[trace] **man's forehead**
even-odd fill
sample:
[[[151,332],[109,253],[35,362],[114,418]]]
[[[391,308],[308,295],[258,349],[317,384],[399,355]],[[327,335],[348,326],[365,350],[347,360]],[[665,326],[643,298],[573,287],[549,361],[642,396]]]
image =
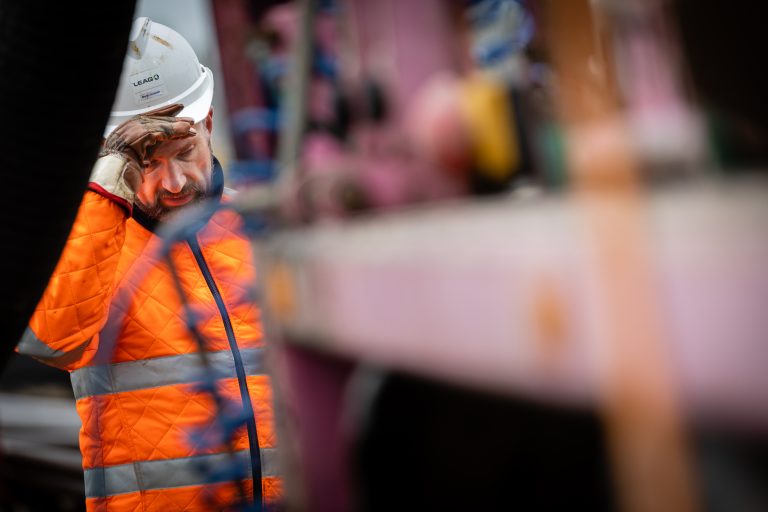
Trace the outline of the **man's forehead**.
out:
[[[171,155],[185,150],[197,143],[197,137],[189,137],[191,138],[168,140],[160,142],[154,145],[153,156]]]

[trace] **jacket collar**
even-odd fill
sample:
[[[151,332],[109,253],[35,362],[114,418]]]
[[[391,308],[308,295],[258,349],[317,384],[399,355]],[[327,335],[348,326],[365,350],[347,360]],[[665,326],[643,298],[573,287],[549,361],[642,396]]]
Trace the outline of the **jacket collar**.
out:
[[[214,201],[218,204],[221,200],[224,189],[224,175],[223,170],[217,158],[214,155],[213,160],[212,178],[210,190],[205,199]],[[149,216],[135,204],[132,210],[132,218],[143,227],[149,231],[155,233],[162,224],[158,219]],[[210,219],[211,213],[205,223]]]

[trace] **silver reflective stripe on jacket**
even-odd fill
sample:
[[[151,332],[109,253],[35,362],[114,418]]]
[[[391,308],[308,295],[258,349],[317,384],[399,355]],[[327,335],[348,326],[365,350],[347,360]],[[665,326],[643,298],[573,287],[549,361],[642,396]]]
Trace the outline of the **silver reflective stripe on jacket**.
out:
[[[91,340],[89,339],[73,349],[66,351],[53,349],[47,344],[38,338],[31,329],[27,327],[17,347],[20,353],[31,357],[53,366],[64,367],[76,361],[81,358]]]
[[[91,396],[95,396],[153,388],[166,385],[185,384],[195,383],[201,380],[203,369],[199,353],[185,354],[112,364],[84,367],[71,372],[72,385],[76,400]],[[236,378],[233,355],[229,349],[206,354],[216,378]],[[264,374],[263,360],[263,349],[259,348],[240,349],[247,376]]]
[[[248,450],[235,452],[233,462],[228,453],[194,456],[185,458],[136,462],[132,463],[107,467],[85,469],[85,493],[87,498],[103,498],[116,495],[149,490],[154,490],[217,483],[231,480],[231,475],[222,470],[226,464],[235,462],[241,468],[247,479],[251,478],[250,461],[250,454]],[[262,477],[273,477],[278,475],[277,449],[272,448],[261,448]],[[219,479],[212,478],[206,475],[219,475]]]

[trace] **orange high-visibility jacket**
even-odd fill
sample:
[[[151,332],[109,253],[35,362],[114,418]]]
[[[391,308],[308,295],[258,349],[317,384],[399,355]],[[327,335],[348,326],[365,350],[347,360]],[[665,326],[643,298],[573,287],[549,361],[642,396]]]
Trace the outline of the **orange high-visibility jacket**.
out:
[[[235,481],[242,481],[248,498],[274,502],[281,492],[276,470],[271,387],[263,368],[263,340],[258,309],[246,293],[255,276],[249,243],[240,233],[241,219],[231,211],[217,211],[195,236],[173,246],[170,253],[198,328],[207,343],[207,358],[219,377],[218,388],[226,398],[253,411],[235,434],[234,459],[242,461],[241,480],[224,471],[236,467],[224,442],[216,442],[218,409],[210,394],[200,389],[202,365],[197,343],[187,327],[181,302],[167,263],[156,255],[161,239],[151,231],[152,225],[127,216],[125,210],[103,195],[88,190],[84,198],[64,252],[17,350],[70,372],[78,411],[82,421],[80,436],[88,510],[131,511],[220,510],[239,493]]]

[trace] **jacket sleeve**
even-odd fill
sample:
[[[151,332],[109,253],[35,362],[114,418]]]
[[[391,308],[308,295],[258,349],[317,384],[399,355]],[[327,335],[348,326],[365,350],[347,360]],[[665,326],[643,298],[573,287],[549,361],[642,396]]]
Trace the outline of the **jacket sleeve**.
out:
[[[46,289],[17,348],[19,352],[56,367],[72,370],[84,365],[92,359],[98,347],[98,334],[106,322],[116,276],[120,254],[125,238],[125,225],[127,217],[125,208],[106,194],[94,191],[86,191],[64,250]]]

